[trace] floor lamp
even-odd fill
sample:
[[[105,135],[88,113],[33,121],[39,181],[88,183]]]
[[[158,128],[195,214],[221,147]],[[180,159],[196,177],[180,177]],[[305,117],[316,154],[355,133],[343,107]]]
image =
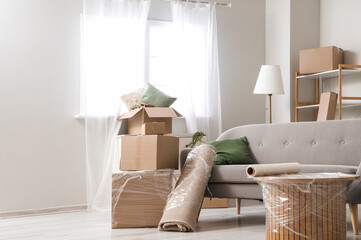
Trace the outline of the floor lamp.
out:
[[[267,94],[269,97],[270,120],[270,123],[272,123],[272,109],[271,98],[272,94],[284,94],[284,90],[281,73],[280,66],[278,65],[262,65],[258,77],[254,90],[253,94]]]

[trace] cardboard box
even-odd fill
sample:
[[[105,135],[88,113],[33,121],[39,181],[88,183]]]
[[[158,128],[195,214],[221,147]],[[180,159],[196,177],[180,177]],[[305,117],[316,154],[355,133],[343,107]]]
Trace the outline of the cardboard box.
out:
[[[149,122],[151,123],[146,123],[142,124],[141,130],[141,134],[144,135],[163,134],[165,134],[166,129],[165,124],[165,122]]]
[[[169,170],[147,171],[122,171],[117,173],[113,173],[112,178],[112,228],[154,227],[157,227],[163,213],[163,210],[166,204],[168,196],[172,190],[173,186],[173,171],[168,169]]]
[[[334,46],[328,46],[330,47],[325,47],[303,50],[299,51],[299,70],[300,74],[308,74],[327,71],[338,69],[338,65],[343,63],[343,50]]]
[[[228,199],[226,198],[206,198],[206,196],[203,200],[202,208],[228,208]]]
[[[126,135],[121,137],[121,157],[120,170],[153,170],[170,168],[173,169],[177,169],[178,167],[179,138],[172,136],[152,135],[136,136],[132,136]]]
[[[333,92],[327,92],[321,94],[319,110],[318,111],[317,121],[332,120],[334,120],[335,115],[336,111],[337,100],[338,94],[337,94]]]
[[[152,107],[143,107],[145,108],[140,108],[132,110],[118,117],[118,120],[128,119],[128,134],[134,135],[141,134],[142,124],[152,122],[165,122],[165,133],[172,133],[172,118],[182,116],[172,108]]]

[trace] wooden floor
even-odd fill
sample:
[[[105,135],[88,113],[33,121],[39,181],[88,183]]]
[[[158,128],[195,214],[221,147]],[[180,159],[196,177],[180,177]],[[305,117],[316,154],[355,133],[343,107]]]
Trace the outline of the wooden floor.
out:
[[[202,210],[199,221],[196,228],[196,232],[190,233],[168,232],[161,232],[153,228],[127,229],[116,229],[112,230],[110,226],[110,213],[88,212],[77,212],[16,218],[0,219],[0,240],[22,239],[27,240],[31,239],[38,240],[61,239],[70,240],[99,240],[116,239],[121,240],[125,239],[134,240],[147,239],[145,240],[162,239],[180,240],[184,239],[211,240],[222,239],[231,240],[236,239],[259,240],[265,239],[265,212],[263,204],[258,201],[242,201],[241,215],[236,215],[236,208],[218,209],[206,209]],[[349,214],[347,217],[347,239],[357,240],[361,240],[361,235],[353,236]],[[360,210],[359,216],[361,216]]]

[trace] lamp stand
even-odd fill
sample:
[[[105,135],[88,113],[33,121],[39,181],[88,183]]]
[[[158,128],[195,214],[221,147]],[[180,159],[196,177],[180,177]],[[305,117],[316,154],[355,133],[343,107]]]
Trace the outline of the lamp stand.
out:
[[[269,108],[270,112],[269,110],[270,121],[270,125],[272,122],[272,107],[271,98],[272,94],[268,94],[269,98]]]

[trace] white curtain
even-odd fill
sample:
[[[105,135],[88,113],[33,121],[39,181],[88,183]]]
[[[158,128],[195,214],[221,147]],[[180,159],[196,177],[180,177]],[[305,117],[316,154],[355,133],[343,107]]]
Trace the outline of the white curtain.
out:
[[[206,4],[177,1],[173,1],[171,5],[172,9],[173,22],[175,27],[176,35],[176,43],[174,47],[176,50],[175,57],[175,71],[173,84],[177,86],[178,94],[181,104],[174,106],[185,115],[189,132],[201,131],[205,132],[207,136],[207,140],[213,140],[217,138],[222,131],[219,72],[218,59],[217,33],[216,16],[216,8],[214,3]]]
[[[111,174],[115,167],[119,165],[120,159],[117,158],[116,137],[121,123],[115,119],[122,111],[119,98],[122,94],[130,92],[144,85],[144,45],[146,21],[150,2],[143,0],[84,0],[82,24],[82,82],[83,108],[85,116],[86,138],[86,172],[88,209],[109,210],[111,195]]]

